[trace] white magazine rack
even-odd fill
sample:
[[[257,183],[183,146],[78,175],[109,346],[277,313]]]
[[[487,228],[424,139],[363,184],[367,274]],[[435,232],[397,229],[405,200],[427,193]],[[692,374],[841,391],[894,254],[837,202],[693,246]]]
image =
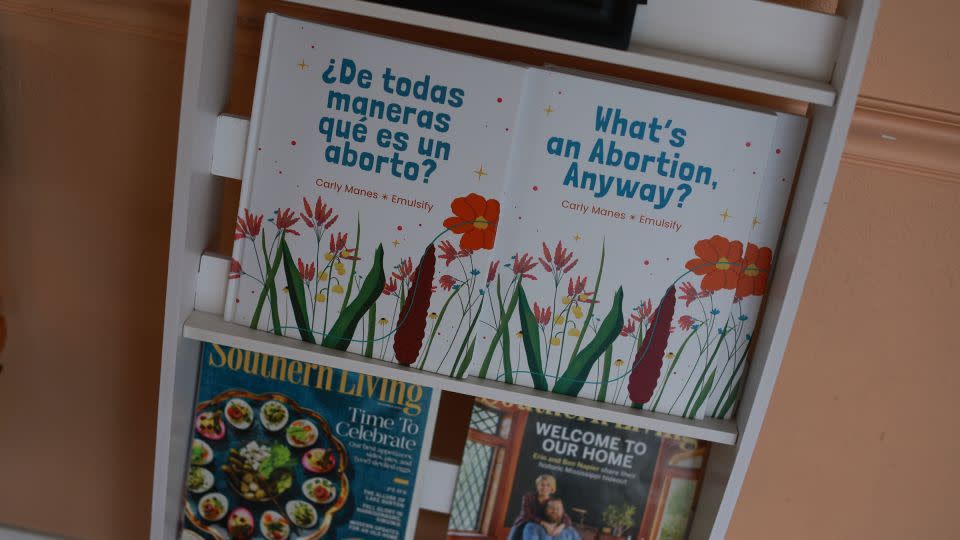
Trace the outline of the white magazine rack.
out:
[[[638,7],[631,48],[622,51],[354,0],[301,0],[297,3],[585,58],[808,103],[810,120],[806,144],[764,314],[738,412],[734,421],[692,420],[474,379],[459,380],[327,349],[222,321],[225,262],[202,254],[216,233],[224,177],[238,177],[246,136],[246,120],[220,116],[228,96],[236,16],[236,0],[192,0],[182,94],[167,281],[153,487],[151,540],[175,539],[180,516],[201,340],[414,382],[422,385],[714,441],[690,536],[694,540],[720,540],[726,533],[761,427],[794,320],[830,196],[860,86],[880,2],[876,0],[839,0],[838,16],[809,12],[756,0],[652,0]],[[429,496],[419,500],[420,507],[442,511],[449,506],[457,467],[428,461]]]

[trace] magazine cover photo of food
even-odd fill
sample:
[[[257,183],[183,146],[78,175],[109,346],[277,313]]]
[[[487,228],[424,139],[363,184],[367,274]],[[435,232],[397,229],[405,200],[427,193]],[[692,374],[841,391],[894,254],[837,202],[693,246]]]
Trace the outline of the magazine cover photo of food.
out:
[[[182,540],[405,539],[414,526],[411,514],[417,472],[420,465],[431,408],[431,390],[418,385],[207,343],[203,346],[186,485]]]
[[[699,491],[709,447],[707,442],[479,398],[473,409],[449,520],[448,540],[482,539],[499,540],[683,540],[686,536]]]

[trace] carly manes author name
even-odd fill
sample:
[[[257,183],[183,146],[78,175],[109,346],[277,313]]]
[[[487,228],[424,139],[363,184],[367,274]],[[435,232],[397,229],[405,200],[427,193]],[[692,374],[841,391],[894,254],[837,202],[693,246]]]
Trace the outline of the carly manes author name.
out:
[[[667,219],[660,217],[648,216],[644,214],[637,215],[593,205],[567,200],[561,201],[561,207],[567,210],[583,215],[589,214],[626,221],[634,221],[640,224],[679,232],[683,226],[679,221]]]

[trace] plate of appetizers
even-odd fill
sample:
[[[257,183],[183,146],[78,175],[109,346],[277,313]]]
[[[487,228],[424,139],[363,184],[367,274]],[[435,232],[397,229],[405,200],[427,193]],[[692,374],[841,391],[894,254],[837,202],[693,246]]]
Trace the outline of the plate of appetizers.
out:
[[[333,433],[327,420],[317,412],[303,407],[289,397],[279,394],[254,394],[240,390],[230,390],[198,405],[194,412],[194,438],[191,443],[189,472],[186,481],[185,513],[187,530],[206,540],[254,540],[319,539],[327,533],[335,517],[347,504],[351,492],[347,472],[349,461],[345,446]]]

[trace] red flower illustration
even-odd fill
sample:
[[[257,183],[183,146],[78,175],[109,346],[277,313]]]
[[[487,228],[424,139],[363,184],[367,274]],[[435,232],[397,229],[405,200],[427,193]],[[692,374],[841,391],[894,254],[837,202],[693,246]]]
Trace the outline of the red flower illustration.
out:
[[[240,262],[235,259],[231,259],[229,270],[228,279],[237,279],[242,276],[243,272]]]
[[[449,266],[450,263],[458,258],[458,252],[450,242],[446,240],[439,242],[438,247],[440,251],[439,259],[446,261],[446,265]]]
[[[292,229],[293,225],[299,222],[300,220],[291,209],[288,208],[283,210],[279,209],[277,210],[275,224],[278,229],[290,234],[297,236],[299,236],[298,232]]]
[[[496,199],[487,199],[475,193],[472,193],[464,197],[456,198],[451,204],[451,209],[455,215],[444,220],[443,225],[457,235],[462,235],[460,239],[460,249],[467,250],[492,249],[494,244],[499,217],[500,205]]]
[[[695,319],[689,315],[682,315],[678,321],[678,325],[681,329],[685,331],[690,329],[696,323],[696,319]]]
[[[487,286],[495,279],[496,275],[499,265],[499,261],[491,261],[489,266],[486,281]]]
[[[685,301],[685,306],[688,307],[691,303],[699,298],[703,298],[709,296],[710,292],[702,290],[698,291],[691,282],[685,282],[680,285],[680,289],[682,293],[678,298]]]
[[[308,282],[312,281],[315,275],[316,268],[314,263],[310,263],[307,265],[304,264],[302,260],[298,257],[297,262],[298,269],[301,276],[304,281]]]
[[[439,282],[440,287],[445,290],[451,290],[452,288],[457,282],[456,277],[455,279],[453,275],[445,274],[440,277]]]
[[[573,279],[571,278],[568,283],[568,292],[567,296],[572,298],[577,295],[583,293],[588,279],[584,276],[577,276],[575,284]]]
[[[651,299],[647,299],[645,302],[641,302],[640,306],[637,307],[633,310],[637,313],[631,313],[631,319],[641,323],[643,320],[648,318],[653,312],[652,301]]]
[[[412,258],[408,258],[405,260],[402,259],[396,268],[396,271],[392,272],[391,276],[401,282],[412,276],[413,270]]]
[[[539,261],[544,268],[549,272],[556,270],[556,274],[564,274],[569,272],[576,266],[578,259],[570,261],[573,257],[573,253],[562,246],[562,242],[558,242],[552,255],[545,242],[541,243],[544,255]]]
[[[395,278],[391,277],[389,281],[384,284],[383,294],[387,296],[393,295],[398,290],[398,284]]]
[[[550,323],[551,319],[552,311],[550,307],[540,308],[539,303],[534,302],[533,310],[535,319],[540,326],[544,326]]]
[[[636,331],[636,327],[635,320],[631,318],[623,327],[620,332],[620,335],[625,337],[632,335]]]
[[[699,241],[695,244],[694,251],[698,258],[691,259],[685,265],[687,269],[698,275],[704,276],[701,282],[701,288],[705,291],[716,291],[722,289],[734,289],[737,285],[742,265],[742,243],[738,241],[730,241],[718,234],[709,239]]]
[[[322,202],[322,199],[319,195],[313,209],[305,197],[303,199],[303,203],[305,212],[300,213],[300,216],[308,227],[314,229],[317,235],[321,234],[324,230],[328,229],[338,220],[339,214],[332,217],[333,209]]]
[[[250,213],[248,209],[244,209],[244,218],[238,216],[234,239],[241,239],[246,238],[255,239],[260,233],[264,215],[255,215]]]
[[[743,298],[752,295],[762,296],[766,290],[766,286],[772,259],[772,249],[765,247],[761,248],[749,242],[743,260],[743,267],[736,285],[736,296]]]
[[[347,249],[346,246],[348,239],[347,233],[337,233],[335,236],[332,232],[329,238],[329,251],[333,254],[338,254],[342,259],[351,260],[360,260],[354,253],[355,249],[353,248]]]
[[[444,240],[437,245],[440,251],[439,259],[446,261],[446,265],[449,266],[453,261],[463,257],[469,257],[474,251],[466,249],[457,250],[450,241]]]
[[[536,280],[537,278],[528,272],[535,268],[537,264],[530,255],[525,253],[521,257],[519,253],[513,257],[514,261],[512,267],[513,273],[522,277]]]

